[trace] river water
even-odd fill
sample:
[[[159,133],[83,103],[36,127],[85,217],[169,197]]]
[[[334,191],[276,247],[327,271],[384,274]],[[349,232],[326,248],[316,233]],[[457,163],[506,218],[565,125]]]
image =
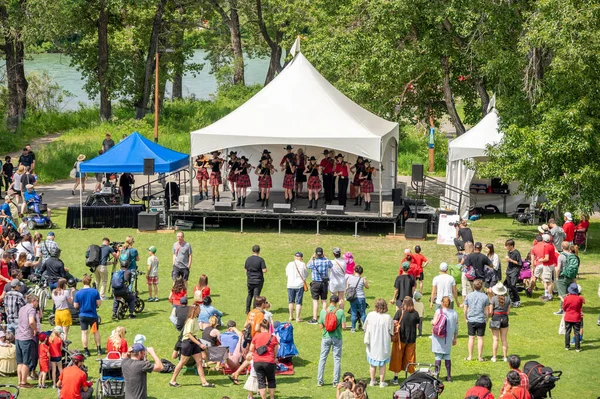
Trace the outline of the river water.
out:
[[[48,71],[50,77],[64,89],[71,93],[73,97],[68,97],[62,105],[62,109],[67,110],[78,109],[80,103],[88,105],[98,105],[98,99],[90,99],[83,88],[85,82],[80,74],[75,68],[70,66],[70,57],[60,54],[35,54],[25,61],[25,71]],[[183,79],[183,97],[194,97],[198,99],[209,99],[211,95],[216,93],[217,83],[214,75],[209,73],[210,65],[204,59],[206,52],[202,50],[195,50],[192,58],[188,62],[199,63],[205,63],[202,71],[194,76],[186,74]],[[248,85],[264,83],[269,63],[269,59],[255,59],[245,58],[245,80]],[[167,85],[167,92],[170,93],[170,85]]]

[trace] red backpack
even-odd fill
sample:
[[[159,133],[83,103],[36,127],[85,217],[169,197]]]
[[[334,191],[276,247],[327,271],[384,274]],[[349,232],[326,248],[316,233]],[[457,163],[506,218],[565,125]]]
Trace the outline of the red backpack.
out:
[[[332,310],[334,311],[328,311],[326,315],[325,320],[324,326],[326,331],[329,332],[334,332],[337,328],[337,322],[336,309]]]

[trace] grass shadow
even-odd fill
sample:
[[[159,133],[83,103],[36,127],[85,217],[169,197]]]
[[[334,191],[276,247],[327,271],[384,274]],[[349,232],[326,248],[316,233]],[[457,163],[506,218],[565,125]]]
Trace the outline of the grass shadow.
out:
[[[539,359],[540,356],[535,354],[527,354],[529,355],[521,356],[520,355],[521,360],[521,364],[524,365],[524,362],[528,361],[533,360]]]
[[[471,381],[474,383],[481,376],[480,372],[475,374],[463,374],[455,376],[451,376],[454,381]],[[442,382],[445,382],[445,377],[441,377]],[[441,372],[443,373],[445,370]]]

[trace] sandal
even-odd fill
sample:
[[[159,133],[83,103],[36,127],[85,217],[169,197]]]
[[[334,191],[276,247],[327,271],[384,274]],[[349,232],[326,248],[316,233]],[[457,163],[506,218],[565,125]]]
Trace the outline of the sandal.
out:
[[[235,385],[240,385],[239,379],[237,378],[235,378],[230,375],[228,375],[228,377],[232,382]]]
[[[202,384],[201,386],[204,388],[215,388],[215,384],[211,383],[206,383],[208,384]]]
[[[467,357],[463,359],[465,360],[463,361],[471,361],[472,359]]]
[[[481,358],[477,360],[480,362],[484,362],[488,361],[484,358]]]
[[[169,382],[169,386],[177,388],[181,387],[181,385],[176,382],[175,383]]]

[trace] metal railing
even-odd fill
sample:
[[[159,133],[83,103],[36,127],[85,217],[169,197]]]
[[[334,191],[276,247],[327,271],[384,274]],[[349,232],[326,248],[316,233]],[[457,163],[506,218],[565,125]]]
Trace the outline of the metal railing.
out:
[[[475,207],[477,201],[475,196],[469,192],[448,184],[445,182],[423,174],[423,181],[411,181],[411,186],[416,192],[416,198],[423,201],[426,197],[438,199],[447,206],[454,208],[460,211],[462,206],[467,198],[470,200],[470,210]],[[446,196],[447,191],[458,195],[458,199],[452,198]]]
[[[190,178],[190,173],[188,169],[183,169],[169,174],[161,175],[157,178],[135,188],[132,192],[132,198],[133,198],[139,201],[147,201],[151,195],[152,197],[165,196],[165,193],[167,185],[167,181],[171,179],[173,175],[175,179],[174,181],[180,186],[180,195],[188,194]],[[152,185],[158,183],[162,187],[154,191]],[[191,179],[195,178],[195,170]]]

